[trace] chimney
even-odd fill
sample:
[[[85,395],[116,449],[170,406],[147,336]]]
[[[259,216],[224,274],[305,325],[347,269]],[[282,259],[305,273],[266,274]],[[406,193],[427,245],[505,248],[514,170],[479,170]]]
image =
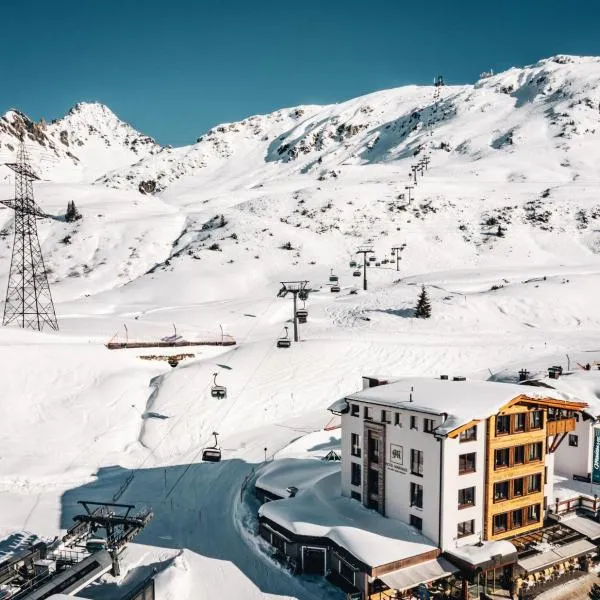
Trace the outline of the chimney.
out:
[[[528,378],[529,380],[529,371],[525,369],[521,369],[518,373],[519,377],[519,382],[526,381]]]
[[[563,371],[561,366],[553,366],[548,368],[548,377],[551,379],[558,379],[562,372]]]

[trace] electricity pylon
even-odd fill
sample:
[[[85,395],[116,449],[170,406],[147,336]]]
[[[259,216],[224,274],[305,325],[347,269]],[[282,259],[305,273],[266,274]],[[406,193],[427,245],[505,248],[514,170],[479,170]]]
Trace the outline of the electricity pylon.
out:
[[[17,162],[5,165],[15,172],[15,199],[3,200],[0,203],[15,210],[15,227],[13,247],[3,319],[4,326],[16,323],[21,327],[41,331],[46,327],[58,332],[58,326],[44,262],[37,232],[37,218],[48,216],[35,203],[33,193],[33,181],[40,179],[32,170],[23,139],[18,149]]]

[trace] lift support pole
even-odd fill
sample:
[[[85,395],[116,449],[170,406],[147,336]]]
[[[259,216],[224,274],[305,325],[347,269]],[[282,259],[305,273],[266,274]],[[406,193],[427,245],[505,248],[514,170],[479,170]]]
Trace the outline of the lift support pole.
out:
[[[361,247],[357,250],[357,254],[363,254],[363,290],[366,291],[367,289],[367,254],[373,253],[373,249],[370,247]]]
[[[294,336],[294,342],[299,342],[298,329],[297,306],[297,300],[298,294],[304,301],[308,296],[309,290],[307,286],[309,282],[306,279],[301,281],[293,281],[281,282],[282,286],[277,295],[279,297],[283,298],[290,292],[293,296],[293,314]]]
[[[395,254],[396,260],[396,270],[399,271],[399,264],[401,247],[396,246],[391,248],[392,252],[392,254]]]

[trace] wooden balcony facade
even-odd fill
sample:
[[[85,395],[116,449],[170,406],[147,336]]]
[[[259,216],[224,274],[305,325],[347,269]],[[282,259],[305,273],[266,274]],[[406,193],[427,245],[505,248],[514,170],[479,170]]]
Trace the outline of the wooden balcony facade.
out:
[[[566,434],[575,430],[576,426],[576,421],[575,417],[569,417],[567,418],[562,418],[555,420],[548,420],[546,427],[547,436],[555,436],[561,434]]]

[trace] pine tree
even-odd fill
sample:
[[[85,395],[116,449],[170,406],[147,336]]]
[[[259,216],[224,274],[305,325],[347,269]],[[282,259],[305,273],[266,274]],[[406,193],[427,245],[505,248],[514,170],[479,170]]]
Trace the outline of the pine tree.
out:
[[[504,229],[499,224],[497,232],[497,237],[504,237]]]
[[[82,218],[82,216],[79,212],[75,205],[74,201],[69,201],[68,203],[67,210],[65,216],[65,220],[68,222],[73,222]]]
[[[425,319],[431,317],[431,307],[427,293],[424,286],[422,286],[422,289],[418,299],[417,305],[415,309],[415,318],[421,318]]]

